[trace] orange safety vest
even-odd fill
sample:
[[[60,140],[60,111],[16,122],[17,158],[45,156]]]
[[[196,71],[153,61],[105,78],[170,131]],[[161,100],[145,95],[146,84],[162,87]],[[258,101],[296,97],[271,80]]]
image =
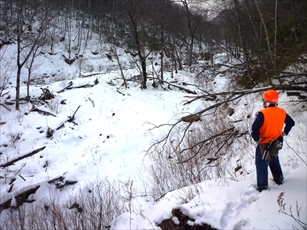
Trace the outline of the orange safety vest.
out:
[[[258,143],[261,144],[265,144],[270,142],[273,137],[275,141],[280,135],[281,137],[284,125],[284,124],[286,117],[286,113],[284,109],[275,106],[271,107],[268,107],[260,111],[262,112],[264,116],[264,120],[263,124],[260,129],[260,137],[262,140]]]

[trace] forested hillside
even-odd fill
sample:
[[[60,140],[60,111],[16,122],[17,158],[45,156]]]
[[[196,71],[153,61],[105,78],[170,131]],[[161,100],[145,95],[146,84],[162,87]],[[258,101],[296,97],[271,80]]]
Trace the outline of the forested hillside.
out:
[[[307,1],[297,0],[177,0],[0,0],[0,225],[0,229],[37,229],[43,226],[48,229],[166,229],[179,218],[184,224],[180,228],[186,230],[188,225],[198,224],[205,229],[233,229],[302,226],[306,228],[306,179],[306,109],[307,87]],[[280,94],[280,103],[295,119],[296,125],[286,141],[281,157],[286,177],[286,185],[278,186],[270,182],[270,190],[259,195],[255,188],[254,143],[250,136],[250,127],[255,113],[262,108],[261,96],[266,89],[276,89]]]
[[[162,70],[158,77],[163,79],[163,69],[179,70],[186,66],[193,72],[200,60],[212,61],[213,56],[222,51],[226,51],[228,60],[237,60],[237,65],[225,68],[234,69],[236,73],[234,77],[243,87],[252,87],[261,82],[272,84],[285,85],[288,79],[296,79],[297,75],[284,69],[290,64],[297,63],[297,68],[302,64],[306,63],[306,59],[302,54],[306,53],[307,21],[306,17],[307,5],[306,1],[294,0],[289,1],[281,0],[272,1],[244,0],[214,1],[204,0],[200,1],[186,0],[174,2],[167,0],[143,1],[115,1],[111,0],[97,1],[92,0],[84,1],[80,0],[60,1],[29,1],[1,0],[1,25],[0,30],[1,48],[5,44],[18,43],[18,73],[39,54],[46,53],[53,54],[55,45],[59,43],[64,44],[63,56],[68,63],[72,63],[83,55],[86,50],[90,50],[95,54],[101,52],[102,44],[107,43],[110,47],[109,57],[116,56],[116,47],[122,47],[130,54],[137,57],[137,61],[142,77],[141,88],[146,88],[148,70],[146,64],[152,53],[159,53]],[[272,82],[272,77],[277,77],[278,83]],[[208,64],[204,64],[201,68],[206,69]],[[95,40],[94,47],[90,40]],[[206,77],[200,73],[198,77]],[[16,108],[19,108],[17,99]]]

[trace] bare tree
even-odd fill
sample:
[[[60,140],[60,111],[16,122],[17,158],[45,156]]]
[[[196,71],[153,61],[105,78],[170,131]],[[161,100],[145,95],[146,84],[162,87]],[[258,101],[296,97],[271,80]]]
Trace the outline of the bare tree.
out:
[[[198,27],[201,20],[201,17],[194,12],[194,15],[191,11],[190,6],[190,1],[188,0],[181,0],[182,3],[186,11],[187,25],[189,33],[188,50],[188,65],[191,66],[192,64],[193,52],[195,36],[196,30]]]
[[[134,2],[129,2],[127,5],[127,13],[129,18],[130,26],[130,31],[132,35],[137,53],[138,58],[141,65],[142,77],[142,83],[141,87],[144,89],[148,88],[147,87],[146,82],[147,84],[147,71],[146,62],[147,58],[150,54],[152,51],[148,49],[146,37],[146,33],[145,31],[146,29],[141,16],[144,16],[146,10],[149,10],[149,6],[148,1],[144,1],[140,2],[136,1]]]
[[[267,44],[267,47],[270,58],[272,64],[274,64],[274,59],[269,38],[270,37],[269,34],[268,29],[266,23],[264,19],[263,12],[260,8],[259,1],[257,0],[255,0],[256,6],[260,16],[263,28],[264,28],[265,35],[265,39]]]
[[[162,81],[164,78],[164,69],[163,71],[164,63],[164,40],[165,35],[164,20],[166,12],[166,7],[165,0],[161,0],[160,3],[160,9],[161,7],[160,14],[160,34],[161,46],[160,50],[161,49],[160,53],[161,57],[161,73],[160,73]]]
[[[111,52],[114,56],[117,62],[118,66],[120,70],[121,76],[123,80],[123,84],[126,89],[127,87],[127,82],[123,71],[123,67],[118,54],[117,49],[114,45],[110,45],[109,47],[110,47]]]
[[[66,47],[67,49],[68,55],[68,59],[71,59],[72,45],[73,34],[72,30],[74,25],[73,26],[74,16],[74,8],[73,10],[74,1],[72,0],[73,1],[68,1],[68,7],[66,8],[68,17],[66,19],[65,27],[67,32],[67,36],[65,36]]]
[[[33,50],[33,51],[28,60],[28,62],[26,62],[26,67],[28,71],[27,82],[27,94],[26,99],[29,103],[30,99],[30,86],[32,75],[33,68],[34,64],[34,62],[37,56],[39,56],[39,50],[40,46],[38,44]]]
[[[22,69],[33,53],[37,47],[41,45],[41,41],[47,28],[49,21],[49,11],[42,5],[33,5],[27,6],[28,3],[22,0],[18,0],[16,5],[17,9],[17,66],[16,89],[16,100],[15,109],[19,110],[20,91],[21,75]],[[35,28],[33,28],[32,23],[37,19],[35,18],[39,18],[39,25]],[[33,4],[39,4],[37,2]]]

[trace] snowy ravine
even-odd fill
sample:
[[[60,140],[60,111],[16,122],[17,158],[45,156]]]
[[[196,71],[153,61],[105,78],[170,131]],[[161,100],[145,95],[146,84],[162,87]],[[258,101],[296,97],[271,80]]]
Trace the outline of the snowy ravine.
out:
[[[129,89],[123,89],[119,71],[115,70],[89,77],[76,77],[78,66],[65,66],[59,55],[54,55],[47,65],[36,66],[35,75],[41,76],[55,72],[67,73],[67,80],[53,81],[31,87],[31,96],[38,97],[42,92],[41,88],[46,88],[56,95],[49,105],[37,107],[56,115],[43,115],[31,110],[31,104],[22,104],[19,112],[10,107],[11,111],[1,106],[1,144],[0,165],[44,146],[44,150],[11,166],[0,169],[0,204],[25,189],[43,185],[35,192],[34,199],[42,196],[51,188],[46,188],[45,183],[64,174],[67,181],[77,181],[77,183],[67,187],[67,190],[57,191],[63,200],[75,193],[89,182],[106,177],[110,180],[126,181],[133,180],[136,190],[140,191],[142,186],[141,181],[146,165],[151,163],[145,153],[149,146],[164,135],[167,129],[159,129],[148,132],[155,125],[172,123],[183,116],[201,109],[203,105],[200,101],[184,107],[183,102],[188,94],[177,89],[167,90],[153,88],[148,84],[148,89],[141,90],[138,84],[130,82]],[[290,214],[290,206],[296,218],[296,204],[299,209],[300,221],[306,223],[307,209],[306,191],[307,121],[306,107],[294,102],[281,91],[280,105],[295,119],[296,125],[287,137],[280,155],[280,159],[286,182],[280,186],[274,184],[269,173],[269,190],[260,193],[255,190],[255,166],[252,160],[244,166],[248,174],[236,178],[227,178],[205,181],[192,188],[185,188],[169,192],[157,202],[137,196],[131,200],[132,210],[119,216],[111,223],[111,229],[160,229],[156,224],[170,217],[172,208],[179,208],[185,214],[194,219],[196,223],[207,223],[218,229],[301,229],[300,225],[291,217],[279,212],[278,197],[283,194],[286,211]],[[261,94],[257,94],[236,105],[236,113],[243,114],[247,112],[242,103],[249,101],[249,112],[255,113],[262,108]],[[170,73],[166,73],[165,79],[176,81],[178,85],[184,82],[194,83],[193,74],[183,71],[170,78]],[[215,90],[222,90],[225,85],[227,77],[217,76]],[[15,98],[14,80],[12,76],[12,85],[5,90],[5,97]],[[74,87],[88,84],[94,86],[86,88],[76,88],[57,93],[68,85],[71,80]],[[256,144],[251,141],[246,153],[252,158]],[[65,122],[64,126],[56,130],[61,124],[74,114],[76,112],[74,122]],[[55,131],[51,138],[45,138],[49,128]],[[126,70],[125,75],[130,76],[135,75],[135,70]],[[21,87],[21,97],[26,96],[26,86]],[[10,189],[10,181],[15,177],[14,186]],[[251,125],[253,117],[245,121]],[[191,198],[191,189],[196,191]],[[109,64],[114,68],[114,62]],[[94,80],[99,80],[95,86]]]

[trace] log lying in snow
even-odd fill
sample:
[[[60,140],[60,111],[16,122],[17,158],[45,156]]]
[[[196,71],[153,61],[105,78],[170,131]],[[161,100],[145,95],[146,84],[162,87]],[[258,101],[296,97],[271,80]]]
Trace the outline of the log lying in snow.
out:
[[[62,90],[56,92],[59,93],[60,93],[66,90],[67,89],[72,89],[70,87],[74,84],[72,83],[74,82],[70,81],[67,86],[62,89]]]
[[[78,107],[72,116],[68,116],[68,119],[60,124],[55,130],[54,130],[50,128],[48,128],[47,135],[46,137],[48,138],[52,138],[55,131],[59,130],[59,129],[63,128],[66,122],[71,122],[75,124],[75,125],[79,125],[75,122],[74,121],[75,115],[77,111],[78,111],[81,106],[81,105],[79,106]]]
[[[33,194],[37,191],[40,186],[39,184],[38,186],[28,189],[22,192],[15,196],[16,202],[14,206],[12,207],[16,208],[20,206],[21,205],[26,202],[31,203],[36,200],[28,200],[28,197],[32,194]],[[13,206],[11,206],[12,200],[15,197],[13,197],[0,204],[0,213],[4,210],[9,208]]]
[[[31,110],[27,113],[24,114],[28,115],[28,113],[33,112],[37,112],[44,115],[50,115],[56,117],[56,115],[55,115],[50,112],[40,109],[35,106],[33,106]]]
[[[74,120],[76,112],[78,111],[81,106],[82,105],[78,106],[78,107],[72,116],[68,116],[68,117],[69,118],[55,129],[58,130],[64,127],[64,124],[67,122],[73,122],[74,124]]]
[[[33,155],[45,149],[46,146],[44,146],[29,153],[19,157],[15,159],[11,160],[8,162],[4,164],[1,164],[0,167],[6,167],[12,165],[16,162],[28,157]]]
[[[180,90],[187,92],[185,93],[193,94],[197,94],[196,92],[180,86],[178,85],[176,85],[161,79],[158,80],[162,83],[164,83],[168,84],[168,88],[172,87],[171,86],[179,89]],[[148,77],[148,79],[154,80],[154,78]],[[183,85],[188,85],[187,83],[183,83]]]
[[[71,80],[68,84],[68,85],[61,90],[56,92],[59,93],[60,93],[66,90],[66,89],[68,90],[76,88],[87,88],[92,87],[98,84],[99,82],[97,78],[95,81],[94,79],[94,84],[88,84],[77,86],[73,86],[72,87],[73,83]]]
[[[36,200],[32,199],[30,200],[28,199],[31,194],[35,194],[35,193],[40,187],[41,182],[40,184],[38,185],[33,186],[30,188],[26,189],[24,188],[18,191],[14,192],[14,194],[7,195],[7,198],[1,197],[0,202],[0,213],[4,210],[10,208],[16,208],[20,206],[25,202],[30,203],[34,202]],[[68,179],[63,176],[59,176],[47,181],[49,184],[53,184],[57,187],[56,188],[61,190],[66,186],[75,184],[79,181],[72,179]],[[12,202],[12,198],[16,200],[16,202]],[[13,184],[14,180],[13,182],[12,180],[12,186]],[[46,182],[42,182],[43,183],[47,182],[45,181]],[[13,205],[11,204],[14,203]]]
[[[57,177],[47,182],[50,184],[55,184],[56,188],[62,190],[65,186],[70,185],[76,184],[79,181],[75,180],[71,180],[67,179],[63,176],[58,176],[60,177]]]

